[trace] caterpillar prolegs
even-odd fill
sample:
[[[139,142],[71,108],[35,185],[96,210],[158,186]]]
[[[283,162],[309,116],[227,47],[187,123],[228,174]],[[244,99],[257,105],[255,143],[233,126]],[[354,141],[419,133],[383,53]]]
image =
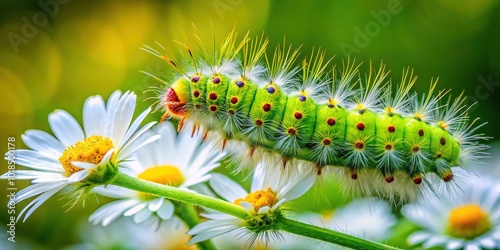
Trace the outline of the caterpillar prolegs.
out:
[[[251,39],[246,36],[238,43],[234,32],[227,36],[216,50],[211,51],[199,36],[195,36],[197,46],[201,51],[196,57],[186,44],[181,44],[188,50],[189,60],[183,63],[150,47],[144,49],[168,62],[179,74],[166,82],[167,86],[160,94],[160,105],[165,108],[164,118],[173,117],[180,120],[179,130],[186,121],[195,123],[193,133],[202,126],[204,130],[204,138],[218,138],[224,148],[241,160],[242,165],[253,164],[263,159],[286,167],[303,166],[314,168],[320,176],[324,169],[339,169],[346,175],[351,187],[357,187],[364,194],[406,199],[414,198],[418,194],[419,186],[437,176],[445,182],[452,183],[455,171],[451,167],[459,166],[465,169],[477,163],[485,156],[484,149],[488,147],[479,143],[487,137],[476,133],[478,126],[468,116],[465,94],[442,102],[448,91],[436,91],[436,81],[431,82],[428,94],[419,95],[410,90],[417,78],[410,69],[405,69],[401,81],[386,80],[387,72],[383,63],[375,70],[370,62],[370,71],[364,77],[359,71],[359,65],[353,59],[343,62],[342,68],[329,70],[330,60],[326,60],[324,51],[316,50],[298,67],[294,66],[300,51],[284,44],[277,47],[272,57],[266,54],[267,40],[262,37]]]

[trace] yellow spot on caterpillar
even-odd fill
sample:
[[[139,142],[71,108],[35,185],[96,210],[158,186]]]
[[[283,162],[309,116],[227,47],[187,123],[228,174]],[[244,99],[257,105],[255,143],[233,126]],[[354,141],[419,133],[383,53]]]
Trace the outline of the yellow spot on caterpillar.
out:
[[[480,235],[481,235],[490,230],[491,226],[490,220],[488,216],[478,205],[474,204],[467,204],[454,208],[451,212],[448,221],[448,233],[453,236],[466,239],[473,239]]]
[[[449,125],[443,121],[439,121],[438,123],[438,127],[439,126],[444,129],[446,129]]]
[[[261,208],[266,206],[271,207],[276,203],[276,193],[271,190],[271,188],[266,189],[268,190],[260,190],[250,193],[244,198],[240,198],[234,201],[234,204],[238,205],[242,202],[246,202],[251,203],[255,211],[257,211]]]
[[[364,104],[360,103],[357,103],[356,105],[356,109],[360,110],[364,110],[366,108]]]
[[[107,137],[93,135],[83,140],[78,142],[74,145],[68,147],[64,150],[62,155],[59,160],[67,174],[72,174],[83,170],[70,163],[73,161],[86,162],[94,164],[100,163],[102,159],[107,152],[114,147],[112,141]]]
[[[383,110],[388,114],[394,114],[394,108],[392,107],[387,107]]]

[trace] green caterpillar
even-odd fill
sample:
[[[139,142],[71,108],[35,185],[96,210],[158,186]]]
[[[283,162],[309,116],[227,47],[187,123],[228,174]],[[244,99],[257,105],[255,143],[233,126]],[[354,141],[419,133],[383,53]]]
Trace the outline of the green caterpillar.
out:
[[[461,95],[453,100],[449,98],[445,105],[438,104],[448,91],[435,92],[436,81],[432,82],[428,94],[419,96],[410,91],[416,80],[412,70],[406,69],[399,84],[386,80],[387,72],[383,64],[375,71],[370,62],[370,71],[366,77],[359,76],[359,65],[348,59],[340,70],[333,69],[329,75],[324,51],[319,50],[303,61],[302,67],[293,67],[300,52],[284,45],[277,47],[272,59],[265,54],[268,41],[261,36],[250,40],[247,35],[239,44],[233,31],[222,43],[217,51],[210,51],[200,37],[196,37],[201,56],[195,57],[186,44],[191,60],[181,65],[178,60],[171,59],[150,47],[143,48],[166,61],[182,74],[166,84],[167,88],[160,93],[159,103],[166,111],[163,119],[170,117],[180,119],[179,130],[186,120],[195,124],[193,132],[203,126],[205,139],[209,131],[222,143],[222,149],[227,148],[245,165],[264,160],[285,166],[303,165],[314,167],[320,176],[326,166],[338,166],[347,175],[352,187],[358,186],[363,193],[391,197],[413,198],[420,184],[427,179],[432,180],[430,173],[434,173],[445,182],[451,182],[454,176],[453,166],[469,167],[483,159],[486,146],[477,142],[487,138],[475,132],[479,126],[469,121],[465,96]],[[359,83],[359,89],[353,89]]]

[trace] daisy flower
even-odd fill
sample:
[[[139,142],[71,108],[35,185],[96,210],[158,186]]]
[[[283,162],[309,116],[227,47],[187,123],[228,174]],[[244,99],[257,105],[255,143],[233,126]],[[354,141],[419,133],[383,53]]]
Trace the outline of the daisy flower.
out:
[[[126,174],[141,179],[161,184],[173,186],[183,189],[189,189],[198,184],[205,182],[211,177],[210,172],[219,166],[219,161],[226,155],[219,150],[214,150],[208,143],[202,143],[201,134],[191,136],[192,127],[184,129],[177,135],[172,123],[164,122],[154,128],[151,134],[161,134],[161,139],[146,146],[137,151],[136,156],[138,164],[127,169],[119,170]],[[120,199],[101,207],[90,216],[89,220],[95,224],[107,225],[120,216],[133,216],[135,223],[141,223],[147,221],[157,224],[172,217],[175,209],[174,204],[168,199],[115,186],[99,187],[95,192],[105,196]]]
[[[2,179],[9,179],[14,174],[16,180],[32,179],[32,184],[15,195],[15,204],[34,196],[38,196],[25,207],[18,215],[18,220],[25,213],[24,221],[42,204],[56,193],[66,187],[72,187],[75,201],[97,184],[105,184],[116,172],[118,167],[126,164],[137,149],[159,138],[159,136],[152,135],[147,137],[141,135],[155,123],[150,123],[139,129],[140,124],[151,109],[144,110],[131,124],[137,96],[129,91],[122,95],[120,91],[115,91],[110,97],[106,105],[101,96],[92,96],[86,100],[83,109],[83,129],[72,115],[62,110],[57,110],[49,115],[49,124],[56,137],[39,130],[28,130],[22,136],[22,140],[31,149],[20,149],[15,151],[15,160],[17,164],[33,169],[34,170],[17,170],[9,172],[1,176]]]
[[[426,204],[410,204],[405,206],[402,211],[403,215],[412,222],[422,227],[424,229],[409,235],[408,242],[413,245],[423,243],[423,248],[441,247],[448,249],[463,249],[467,250],[478,249],[500,249],[500,185],[498,180],[484,179],[478,179],[465,187],[463,196],[456,198],[449,197],[441,200],[434,197]]]
[[[192,228],[187,234],[196,235],[190,240],[189,244],[193,244],[199,242],[221,235],[231,232],[250,233],[249,242],[253,243],[257,239],[262,236],[266,237],[275,232],[274,225],[283,215],[280,208],[284,203],[299,197],[307,191],[314,183],[316,176],[313,171],[298,171],[295,168],[292,175],[290,168],[283,171],[277,171],[265,166],[261,163],[257,165],[254,172],[251,187],[251,192],[248,192],[242,187],[234,181],[220,174],[214,174],[209,182],[213,190],[220,196],[226,200],[242,207],[247,211],[250,216],[245,220],[226,214],[216,212],[202,215],[210,220],[201,223]]]

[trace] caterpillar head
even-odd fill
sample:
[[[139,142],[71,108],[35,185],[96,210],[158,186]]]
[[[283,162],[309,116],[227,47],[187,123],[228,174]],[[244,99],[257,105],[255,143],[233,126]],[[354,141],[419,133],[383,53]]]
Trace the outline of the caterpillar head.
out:
[[[164,100],[163,104],[166,109],[166,113],[171,115],[177,118],[182,118],[187,115],[186,104],[189,100],[190,96],[189,95],[189,82],[184,79],[179,79],[170,86],[167,90],[164,95]]]

